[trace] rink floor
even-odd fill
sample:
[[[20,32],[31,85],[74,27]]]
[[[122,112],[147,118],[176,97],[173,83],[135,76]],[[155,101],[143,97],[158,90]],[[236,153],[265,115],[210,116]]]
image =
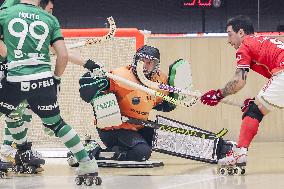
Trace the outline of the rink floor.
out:
[[[166,166],[157,168],[100,168],[100,174],[104,183],[100,186],[76,186],[74,181],[73,168],[68,167],[65,158],[47,158],[44,172],[38,175],[19,175],[9,174],[8,178],[0,180],[0,189],[56,189],[85,188],[126,189],[181,189],[185,188],[202,189],[268,189],[266,188],[280,189],[284,189],[284,143],[254,143],[249,151],[249,159],[246,176],[220,176],[216,174],[216,166],[190,160],[183,159],[157,153],[154,153],[152,159],[155,160],[162,160]]]

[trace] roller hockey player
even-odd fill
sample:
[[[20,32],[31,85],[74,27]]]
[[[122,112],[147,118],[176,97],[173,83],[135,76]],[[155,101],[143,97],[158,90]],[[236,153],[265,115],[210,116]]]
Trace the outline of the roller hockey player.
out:
[[[147,120],[150,111],[154,108],[158,109],[161,111],[169,111],[174,110],[175,106],[163,101],[159,98],[154,97],[140,91],[133,89],[114,80],[107,78],[103,73],[99,73],[102,67],[98,64],[94,67],[93,60],[88,60],[84,67],[92,66],[93,72],[89,72],[83,75],[79,82],[81,87],[80,90],[80,95],[83,100],[89,103],[93,106],[99,135],[103,142],[110,151],[115,151],[114,159],[124,161],[135,161],[139,162],[148,160],[151,155],[151,144],[154,130],[151,128],[146,128],[142,125],[138,125],[122,122],[121,116],[132,117],[143,120]],[[134,57],[132,65],[126,67],[122,67],[112,71],[113,74],[120,76],[136,83],[141,84],[136,75],[135,67],[139,60],[144,60],[145,74],[148,78],[165,83],[167,83],[167,77],[159,71],[160,59],[160,54],[158,49],[150,46],[145,45],[138,50]]]
[[[250,99],[246,99],[242,108],[243,115],[239,138],[237,147],[232,149],[225,158],[219,160],[220,167],[219,172],[224,175],[229,174],[235,174],[239,175],[245,173],[245,168],[247,161],[247,150],[250,144],[257,133],[259,125],[265,115],[275,108],[280,108],[284,107],[284,86],[283,82],[284,74],[283,70],[284,54],[284,43],[280,40],[268,37],[260,36],[254,34],[254,29],[252,23],[248,17],[240,15],[228,20],[227,24],[228,42],[236,49],[237,65],[236,72],[232,80],[227,83],[224,88],[216,90],[207,91],[201,98],[201,102],[207,105],[214,106],[218,104],[222,99],[239,91],[245,86],[247,75],[250,69],[269,79],[267,82],[259,93],[256,98]]]
[[[158,98],[137,90],[117,81],[107,78],[101,70],[103,68],[98,64],[95,68],[93,63],[92,66],[93,72],[84,74],[80,80],[80,95],[83,100],[91,104],[94,110],[95,120],[100,138],[107,148],[107,151],[114,152],[112,159],[123,161],[129,161],[142,162],[149,159],[151,155],[154,129],[149,127],[143,127],[153,124],[147,121],[150,110],[154,109],[169,112],[175,108],[175,106]],[[161,74],[159,70],[160,54],[157,48],[145,45],[136,52],[133,62],[129,67],[122,67],[112,71],[113,74],[120,76],[136,83],[141,84],[136,71],[137,62],[144,61],[144,73],[147,78],[153,81],[157,81],[166,84],[169,82],[171,77],[167,78]],[[216,140],[208,141],[213,144],[212,149],[214,158],[205,159],[199,158],[202,162],[215,163],[218,158],[224,157],[222,154],[226,153],[233,146],[219,139],[214,133],[208,134]],[[102,158],[99,152],[103,152],[94,140],[91,157]],[[69,165],[74,166],[79,165],[73,159],[70,152],[68,161]],[[188,158],[198,160],[198,158],[189,155]],[[86,66],[94,62],[88,59]],[[180,87],[177,83],[171,83],[172,85]],[[122,121],[122,117],[127,118],[128,121]],[[174,63],[181,63],[180,60]],[[176,73],[175,69],[172,73]],[[172,92],[170,95],[174,95]]]
[[[101,180],[98,176],[98,168],[95,160],[90,160],[87,153],[84,148],[77,133],[61,118],[57,101],[57,87],[60,81],[58,77],[62,75],[65,69],[67,62],[67,56],[68,56],[57,19],[53,16],[36,7],[39,5],[39,0],[25,0],[24,3],[19,4],[4,10],[6,14],[0,14],[1,33],[4,33],[4,42],[9,40],[7,47],[8,54],[7,58],[9,67],[6,78],[1,81],[2,88],[0,88],[0,101],[10,106],[0,106],[0,112],[10,116],[10,113],[22,102],[26,99],[32,110],[35,113],[41,118],[44,126],[52,130],[56,136],[60,138],[67,148],[71,150],[80,163],[77,172],[77,184],[83,182],[88,185],[96,184],[100,184]],[[18,35],[14,36],[16,32],[8,33],[8,24],[18,24],[26,26],[25,22],[29,27],[35,20],[24,17],[18,18],[23,21],[13,23],[12,19],[17,15],[19,15],[19,11],[24,11],[31,14],[38,14],[37,23],[39,19],[44,27],[36,25],[27,31],[33,32],[27,32],[23,43],[17,43],[20,41],[9,39],[18,37]],[[52,74],[50,65],[49,48],[50,43],[54,48],[57,55],[57,59],[54,74]],[[47,85],[34,89],[30,87],[32,83],[47,82]],[[44,106],[53,106],[52,110],[48,111],[44,111]],[[35,36],[34,33],[39,33],[43,34],[38,42],[38,36]],[[18,152],[19,157],[25,157],[26,154]],[[12,53],[16,49],[18,53]]]

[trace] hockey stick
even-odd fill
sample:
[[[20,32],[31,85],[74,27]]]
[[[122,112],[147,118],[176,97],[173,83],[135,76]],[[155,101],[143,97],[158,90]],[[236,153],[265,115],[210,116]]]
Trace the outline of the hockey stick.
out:
[[[162,90],[179,94],[187,95],[199,98],[202,96],[201,92],[197,91],[193,91],[182,89],[172,86],[156,82],[151,81],[146,78],[143,72],[143,64],[144,64],[141,60],[137,65],[137,74],[139,79],[142,83],[148,87],[158,90]],[[220,101],[226,104],[235,106],[242,107],[242,104],[235,102],[231,101],[233,100],[224,99]]]
[[[110,26],[109,32],[105,35],[101,37],[97,38],[90,38],[86,40],[85,40],[75,43],[68,45],[67,44],[67,49],[71,49],[85,46],[92,45],[103,42],[108,40],[114,36],[116,32],[116,25],[114,20],[113,17],[108,17],[107,19]]]
[[[140,90],[141,90],[149,94],[157,97],[161,97],[162,99],[175,105],[177,105],[185,107],[190,107],[194,105],[196,103],[187,103],[176,99],[157,91],[141,85],[134,82],[118,76],[110,73],[108,72],[103,73],[108,77],[115,80],[119,81],[127,85],[137,89]]]
[[[194,136],[200,138],[206,139],[210,139],[219,138],[225,135],[228,131],[228,130],[224,128],[216,134],[215,133],[200,129],[196,127],[190,126],[195,129],[190,129],[180,128],[172,126],[161,124],[152,121],[146,120],[148,121],[138,119],[125,117],[123,115],[122,120],[123,122],[127,122],[132,124],[141,125],[147,127],[154,128],[152,129],[157,129],[169,132],[176,133],[184,135]]]

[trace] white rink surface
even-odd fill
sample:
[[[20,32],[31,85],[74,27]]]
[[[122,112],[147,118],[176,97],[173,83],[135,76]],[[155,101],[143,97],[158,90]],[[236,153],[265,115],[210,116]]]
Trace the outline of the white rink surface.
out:
[[[67,167],[66,158],[48,158],[44,167],[45,171],[39,175],[21,175],[9,174],[8,178],[0,180],[0,189],[60,189],[83,188],[126,189],[184,189],[186,188],[201,189],[284,189],[284,143],[254,143],[249,151],[249,159],[246,176],[222,176],[216,175],[216,166],[190,160],[187,160],[166,155],[162,155],[157,153],[153,154],[153,160],[161,160],[165,163],[165,167],[155,168],[142,168],[136,169],[132,168],[128,169],[122,168],[101,168],[100,172],[103,182],[102,186],[76,186],[74,180],[75,176],[73,174],[74,168]]]

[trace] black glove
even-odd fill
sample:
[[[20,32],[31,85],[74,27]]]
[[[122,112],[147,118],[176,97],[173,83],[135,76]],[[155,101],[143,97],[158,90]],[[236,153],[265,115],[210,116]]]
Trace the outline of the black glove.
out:
[[[92,72],[93,72],[93,70],[97,69],[101,69],[102,67],[97,63],[90,59],[88,60],[87,60],[83,67],[87,69]]]

